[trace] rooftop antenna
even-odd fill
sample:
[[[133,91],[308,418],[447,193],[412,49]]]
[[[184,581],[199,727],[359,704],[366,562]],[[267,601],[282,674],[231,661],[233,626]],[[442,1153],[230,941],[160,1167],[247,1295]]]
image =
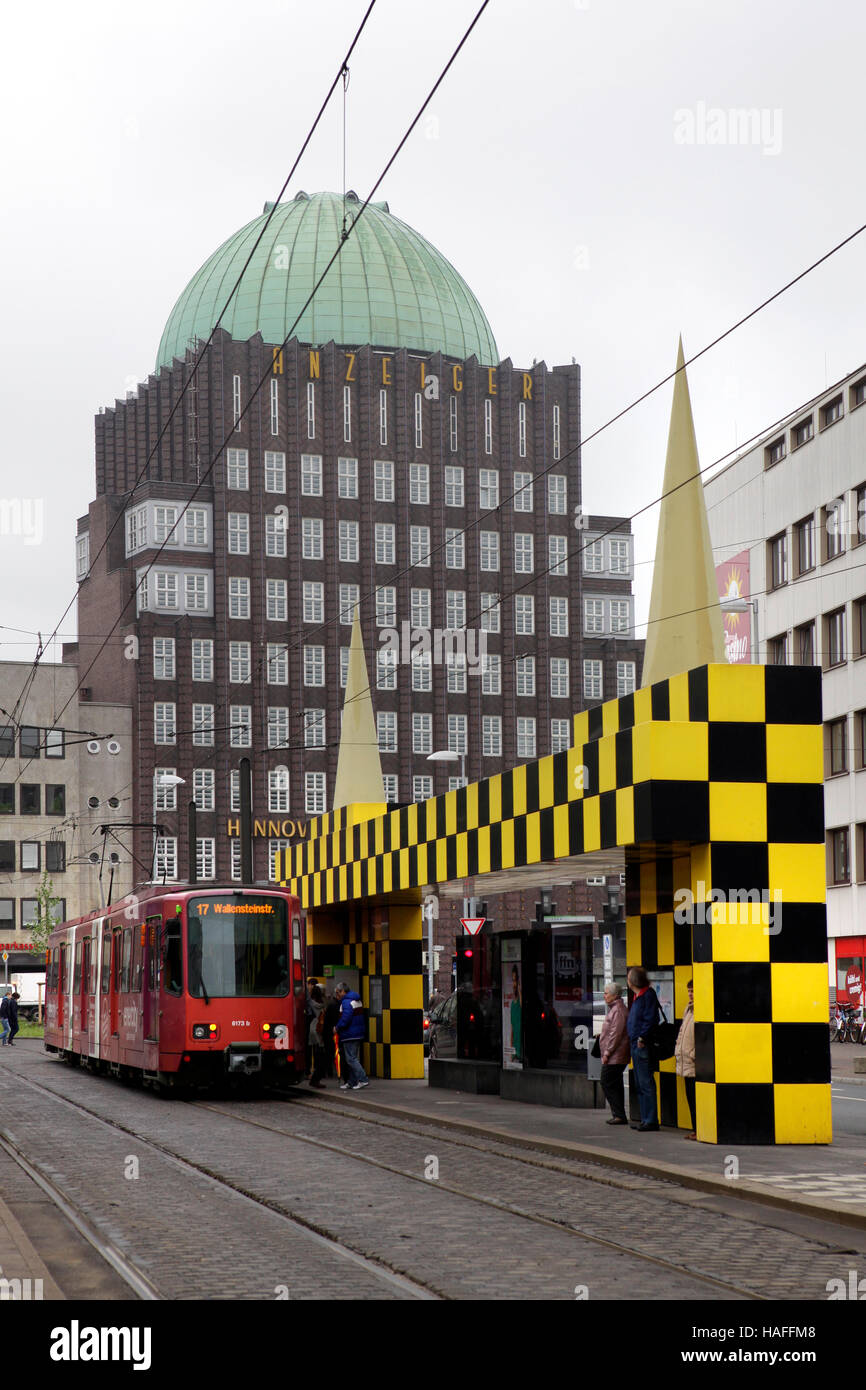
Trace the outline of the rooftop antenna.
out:
[[[345,240],[347,236],[346,189],[347,147],[347,93],[350,77],[350,71],[348,65],[344,65],[341,73],[343,93],[343,168],[342,191],[343,214],[342,219],[342,231],[341,240]]]

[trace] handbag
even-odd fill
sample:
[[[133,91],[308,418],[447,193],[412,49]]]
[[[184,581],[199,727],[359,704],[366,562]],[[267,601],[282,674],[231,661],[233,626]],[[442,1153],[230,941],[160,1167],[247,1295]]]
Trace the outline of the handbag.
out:
[[[600,1038],[596,1035],[592,1048],[589,1055],[594,1058],[600,1058],[601,1054],[600,1042]]]
[[[657,1020],[650,1028],[645,1035],[651,1066],[657,1069],[660,1062],[674,1056],[678,1031],[676,1024],[668,1022],[666,1015],[660,1003],[658,1003],[658,1010],[662,1021]]]

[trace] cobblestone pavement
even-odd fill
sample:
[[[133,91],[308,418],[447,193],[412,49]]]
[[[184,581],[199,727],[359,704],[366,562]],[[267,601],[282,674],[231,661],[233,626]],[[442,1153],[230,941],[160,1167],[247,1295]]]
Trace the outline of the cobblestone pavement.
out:
[[[215,1100],[205,1104],[171,1103],[61,1065],[36,1048],[24,1050],[4,1072],[3,1127],[168,1298],[272,1298],[281,1284],[291,1297],[404,1298],[410,1291],[316,1243],[267,1210],[183,1167],[134,1138],[137,1134],[314,1226],[319,1231],[450,1298],[526,1299],[533,1298],[704,1299],[736,1297],[823,1299],[829,1278],[846,1278],[857,1261],[846,1232],[836,1231],[826,1240],[784,1229],[759,1214],[730,1215],[717,1200],[662,1182],[573,1160],[523,1154],[506,1143],[478,1144],[414,1122],[402,1125],[293,1099],[251,1102]],[[126,1136],[24,1084],[28,1078],[130,1130]],[[138,1159],[139,1178],[127,1178],[131,1159]]]

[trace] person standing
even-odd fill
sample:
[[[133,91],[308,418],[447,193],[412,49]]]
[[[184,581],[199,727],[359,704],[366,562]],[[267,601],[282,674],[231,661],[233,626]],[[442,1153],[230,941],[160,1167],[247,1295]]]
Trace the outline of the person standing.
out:
[[[646,971],[640,967],[632,967],[628,973],[628,983],[634,994],[632,1004],[628,1014],[627,1029],[635,1075],[641,1121],[631,1128],[644,1132],[659,1130],[655,1085],[647,1040],[648,1031],[659,1021],[659,1002],[655,991],[650,985]]]
[[[692,1126],[692,1131],[684,1136],[687,1140],[696,1140],[696,1086],[695,1041],[693,992],[693,981],[689,980],[687,985],[688,999],[675,1047],[676,1073],[683,1077]]]
[[[341,1044],[346,1064],[346,1073],[339,1088],[357,1090],[369,1085],[369,1080],[359,1060],[358,1054],[365,1032],[363,1005],[359,995],[342,982],[337,985],[335,997],[340,1006],[340,1014],[336,1027],[337,1036]]]
[[[0,1037],[0,1045],[7,1045],[8,1039],[11,1029],[9,1013],[12,993],[11,989],[7,989],[0,1003]]]
[[[601,1057],[601,1085],[612,1114],[606,1123],[610,1125],[626,1125],[628,1121],[625,1110],[624,1085],[623,1077],[630,1055],[629,1039],[627,1030],[628,1014],[621,996],[621,989],[618,984],[610,983],[604,987],[604,999],[608,1009],[599,1038]]]
[[[312,1088],[323,1088],[322,1078],[325,1068],[325,1049],[324,1026],[325,998],[320,986],[316,982],[310,990],[308,1002],[310,1012],[308,1033],[309,1053],[311,1068],[308,1083]]]

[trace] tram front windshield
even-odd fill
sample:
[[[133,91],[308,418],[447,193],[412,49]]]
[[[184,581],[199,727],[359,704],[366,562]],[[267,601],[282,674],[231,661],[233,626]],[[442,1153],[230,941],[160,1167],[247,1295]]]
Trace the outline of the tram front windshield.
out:
[[[255,895],[225,894],[190,898],[187,907],[188,941],[188,991],[191,996],[206,999],[213,997],[271,997],[288,995],[291,986],[287,904],[284,899]]]

